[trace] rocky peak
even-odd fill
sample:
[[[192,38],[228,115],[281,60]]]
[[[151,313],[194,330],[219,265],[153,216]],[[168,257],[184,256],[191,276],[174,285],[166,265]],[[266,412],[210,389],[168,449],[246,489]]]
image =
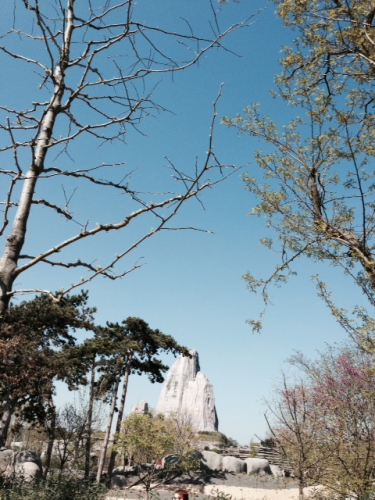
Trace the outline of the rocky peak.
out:
[[[149,407],[147,401],[143,400],[141,400],[141,401],[135,404],[130,411],[130,414],[135,414],[133,413],[140,414],[147,414],[149,411]]]
[[[200,370],[198,351],[190,350],[191,357],[181,355],[172,367],[169,373],[160,395],[158,404],[156,409],[158,413],[169,414],[176,414],[181,421],[190,424],[196,431],[218,431],[218,420],[215,405],[215,399],[212,385],[204,374]]]

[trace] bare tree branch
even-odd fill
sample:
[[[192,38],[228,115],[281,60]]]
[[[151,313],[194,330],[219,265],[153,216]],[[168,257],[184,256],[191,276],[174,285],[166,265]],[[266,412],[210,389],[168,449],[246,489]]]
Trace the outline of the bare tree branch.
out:
[[[18,107],[12,101],[0,103],[0,131],[4,132],[0,152],[3,156],[1,172],[10,181],[7,189],[2,186],[3,219],[0,234],[4,239],[3,253],[0,259],[0,316],[6,311],[10,297],[27,289],[13,290],[15,278],[39,264],[73,270],[83,269],[88,273],[82,278],[73,277],[74,282],[61,294],[90,282],[98,275],[116,280],[140,267],[139,261],[125,270],[114,270],[120,261],[158,232],[182,230],[210,231],[193,227],[173,225],[172,221],[186,202],[195,199],[204,207],[199,195],[227,177],[222,170],[229,168],[229,176],[234,169],[222,164],[214,152],[213,136],[217,113],[216,109],[221,90],[215,100],[207,153],[201,164],[197,159],[192,167],[182,169],[172,161],[167,160],[178,189],[170,188],[170,177],[164,189],[135,189],[131,184],[133,169],[128,169],[124,161],[106,162],[74,168],[76,147],[93,148],[127,140],[129,127],[139,131],[143,119],[166,109],[155,101],[154,92],[163,76],[187,70],[196,64],[213,48],[225,50],[224,40],[234,32],[252,24],[255,15],[221,30],[218,15],[210,2],[208,29],[197,33],[190,19],[173,29],[148,24],[146,19],[137,20],[137,5],[131,0],[104,3],[100,8],[95,1],[53,0],[48,3],[24,0],[14,0],[18,8],[13,11],[7,31],[1,35],[0,58],[6,63],[8,58],[19,64],[23,80],[30,76],[30,88],[35,87],[38,98]],[[109,257],[103,266],[94,266],[95,258],[79,255],[75,261],[66,250],[80,242],[108,233],[125,230],[144,218],[146,222],[143,233],[135,234],[132,228],[115,257]],[[115,215],[115,219],[91,224],[87,216],[72,210],[72,196],[77,192],[79,180],[84,182],[85,195],[90,196],[90,190],[102,189],[109,204],[113,193],[124,196],[124,211]],[[32,240],[28,223],[30,215],[34,210],[41,225],[46,224],[48,214],[62,216],[52,223],[65,222],[63,237],[51,245],[51,238],[38,240],[38,251],[24,249],[25,243]],[[64,178],[63,199],[56,197],[56,181]],[[47,293],[41,285],[26,291]],[[149,216],[157,223],[151,229],[147,222]],[[42,211],[36,206],[43,206],[51,209]]]

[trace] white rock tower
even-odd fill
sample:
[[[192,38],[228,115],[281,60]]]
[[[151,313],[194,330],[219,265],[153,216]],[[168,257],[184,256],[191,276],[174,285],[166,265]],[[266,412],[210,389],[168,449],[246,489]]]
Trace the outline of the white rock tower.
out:
[[[156,411],[165,415],[172,414],[176,414],[180,421],[190,425],[197,431],[218,431],[218,420],[215,405],[215,400],[213,386],[206,377],[200,370],[198,354],[194,349],[190,351],[192,357],[180,356],[171,368],[166,381],[161,391]]]

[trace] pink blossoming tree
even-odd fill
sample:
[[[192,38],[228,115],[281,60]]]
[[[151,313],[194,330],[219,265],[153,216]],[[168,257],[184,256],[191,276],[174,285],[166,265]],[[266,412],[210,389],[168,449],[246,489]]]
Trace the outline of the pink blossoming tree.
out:
[[[304,374],[303,381],[296,384],[288,384],[284,376],[282,385],[277,391],[275,404],[269,404],[270,414],[267,419],[278,448],[300,482],[300,495],[303,496],[303,485],[320,483],[333,492],[342,496],[352,494],[359,499],[366,499],[374,492],[375,466],[375,380],[373,376],[373,364],[370,355],[350,349],[335,350],[331,349],[312,362],[298,352],[290,362]]]

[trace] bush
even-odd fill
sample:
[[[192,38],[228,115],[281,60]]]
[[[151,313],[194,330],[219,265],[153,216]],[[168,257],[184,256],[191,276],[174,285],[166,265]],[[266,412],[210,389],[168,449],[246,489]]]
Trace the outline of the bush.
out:
[[[220,442],[223,447],[229,447],[233,446],[234,447],[238,446],[238,442],[236,440],[226,436],[225,434],[221,433],[220,434]]]
[[[261,446],[269,448],[275,448],[275,439],[274,441],[273,437],[268,437],[261,441]]]
[[[23,482],[16,478],[0,478],[0,500],[84,500],[103,500],[108,490],[103,486],[83,479],[67,478],[61,478],[61,481],[49,480],[43,482],[38,485],[30,483]]]
[[[254,458],[258,456],[258,453],[260,444],[258,443],[251,442],[250,445],[249,457],[252,458]]]

